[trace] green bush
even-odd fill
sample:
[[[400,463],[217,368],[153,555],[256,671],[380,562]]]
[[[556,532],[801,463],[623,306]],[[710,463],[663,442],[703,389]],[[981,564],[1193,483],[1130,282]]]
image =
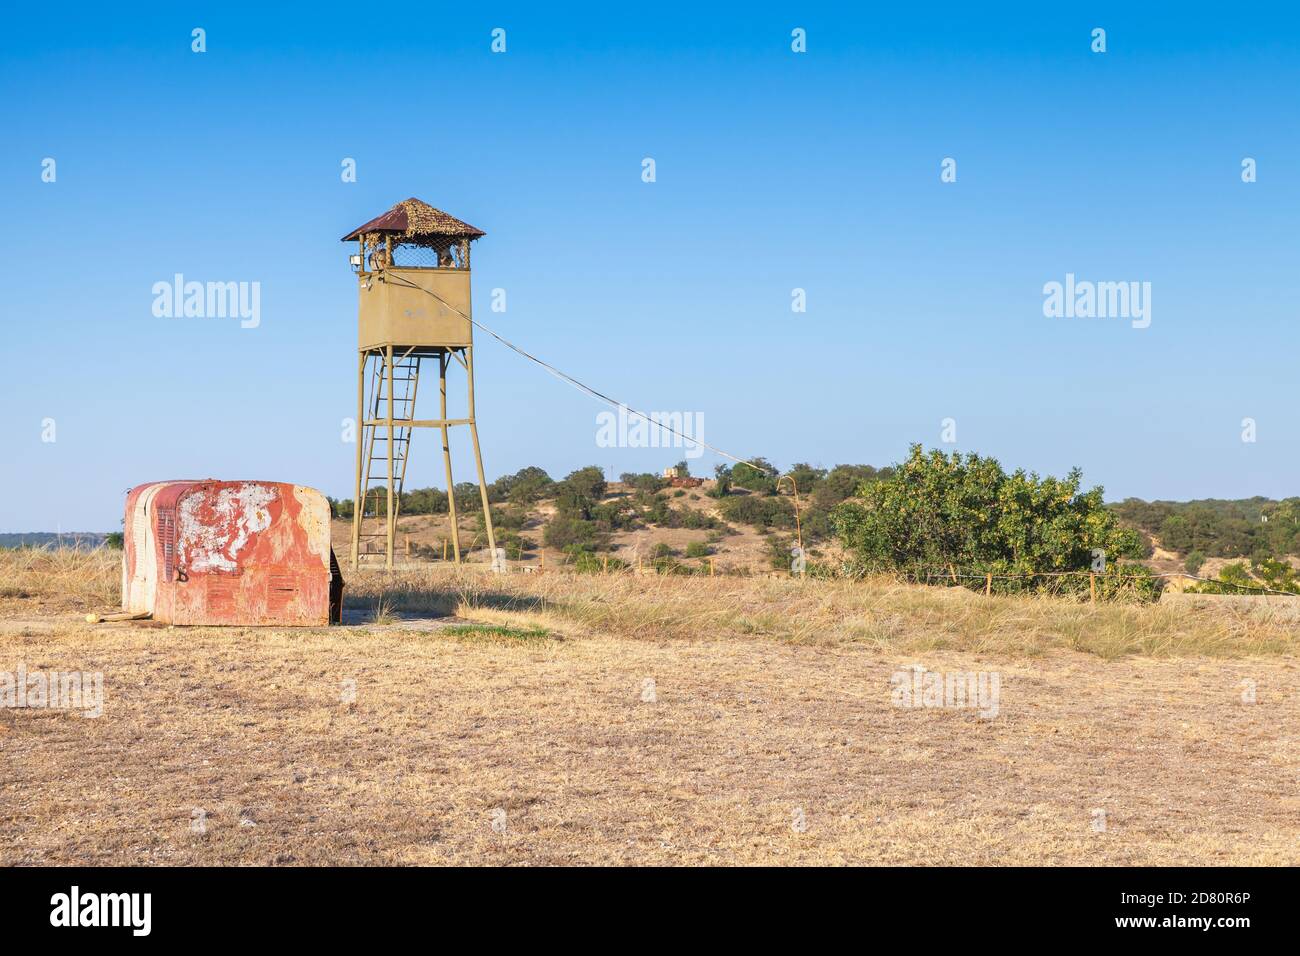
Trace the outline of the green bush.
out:
[[[598,530],[605,533],[622,530],[632,530],[639,527],[639,513],[634,506],[621,499],[590,506],[588,512],[590,519],[596,523]]]
[[[524,537],[513,531],[496,532],[496,542],[497,546],[504,549],[508,560],[516,561],[524,559],[525,553],[533,549],[534,543],[529,539]]]
[[[642,492],[652,495],[668,486],[668,482],[660,476],[649,473],[623,473],[620,477],[620,481],[631,488],[636,492]]]
[[[700,568],[684,564],[673,557],[662,557],[652,561],[651,565],[658,574],[690,575],[700,573]]]
[[[599,531],[594,521],[578,517],[558,514],[547,523],[543,532],[543,542],[548,547],[562,550],[576,545],[585,548],[594,548],[599,540]]]
[[[872,481],[888,476],[891,470],[887,468],[879,470],[869,465],[838,465],[833,468],[811,489],[811,494],[803,500],[809,502],[811,509],[829,512],[834,506],[853,496],[864,482]],[[802,497],[808,494],[801,483],[798,488]]]
[[[489,500],[493,502],[507,501],[517,506],[527,506],[540,499],[553,483],[549,475],[541,468],[534,466],[528,466],[511,475],[501,476],[489,486]]]
[[[704,542],[697,541],[688,543],[685,553],[688,558],[702,558],[707,557],[712,554],[712,548]]]
[[[1118,589],[1146,597],[1156,594],[1161,583],[1144,568],[1118,565],[1120,558],[1140,555],[1140,538],[1136,531],[1120,526],[1117,516],[1104,506],[1102,488],[1080,491],[1082,476],[1076,468],[1063,480],[1019,471],[1007,475],[994,458],[924,450],[915,444],[908,460],[884,479],[862,483],[858,497],[840,504],[832,513],[836,532],[859,569],[897,572],[916,579],[941,578],[946,568],[973,575],[969,585],[983,589],[982,574],[994,573],[994,587],[1001,591],[1024,589],[1087,592],[1091,583],[1087,573],[1065,576],[1046,574],[1050,572],[1091,572],[1095,550],[1105,552],[1108,574]]]
[[[448,501],[446,493],[436,488],[411,489],[400,496],[399,514],[422,515],[445,514],[449,512]],[[477,496],[477,487],[473,491]]]
[[[767,554],[771,568],[777,570],[792,570],[794,556],[791,552],[796,540],[792,537],[773,534],[766,542]]]
[[[572,567],[576,570],[583,573],[597,573],[627,569],[628,563],[618,558],[597,555],[589,551],[574,549],[568,552],[572,560]]]
[[[764,497],[754,494],[742,496],[730,496],[723,500],[720,508],[726,520],[749,525],[760,529],[779,528],[795,528],[794,508],[788,497]]]
[[[1300,581],[1294,568],[1289,563],[1276,559],[1266,558],[1259,561],[1252,561],[1248,569],[1246,562],[1238,562],[1225,565],[1220,572],[1217,580],[1202,582],[1188,588],[1188,592],[1219,594],[1250,593],[1265,589],[1300,595]]]
[[[570,473],[561,483],[560,492],[588,499],[593,502],[599,502],[606,495],[607,485],[603,471],[599,466],[588,466]]]
[[[731,487],[731,470],[727,466],[720,464],[715,467],[715,483],[713,487],[705,492],[711,497],[720,499],[724,498],[729,494]]]
[[[769,495],[776,493],[777,469],[761,456],[749,459],[754,464],[738,463],[729,469],[730,484],[740,488]]]
[[[517,531],[522,529],[527,521],[527,514],[523,508],[504,506],[491,506],[491,512],[494,530],[499,534],[503,531]],[[476,525],[479,530],[486,530],[486,521],[481,511],[476,514]]]

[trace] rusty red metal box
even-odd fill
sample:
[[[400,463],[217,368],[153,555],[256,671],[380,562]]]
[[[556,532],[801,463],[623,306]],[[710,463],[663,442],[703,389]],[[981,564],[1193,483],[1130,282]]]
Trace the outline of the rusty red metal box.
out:
[[[152,613],[153,619],[171,624],[321,626],[340,619],[342,582],[330,544],[330,506],[324,495],[313,489],[288,483],[257,481],[168,481],[143,484],[127,492],[123,570],[123,610]]]

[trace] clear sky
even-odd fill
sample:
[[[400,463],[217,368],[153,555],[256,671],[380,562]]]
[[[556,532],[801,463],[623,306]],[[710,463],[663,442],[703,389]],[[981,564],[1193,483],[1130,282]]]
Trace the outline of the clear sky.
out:
[[[356,4],[22,4],[7,10],[0,47],[0,201],[10,265],[2,294],[5,371],[0,380],[0,531],[117,529],[127,487],[153,479],[208,476],[295,481],[350,498],[354,447],[341,440],[341,420],[355,413],[356,286],[340,236],[411,195],[486,230],[473,256],[475,316],[525,348],[637,408],[702,414],[707,442],[779,464],[892,463],[914,442],[993,455],[1005,465],[1058,474],[1077,464],[1111,499],[1300,494],[1296,302],[1300,172],[1300,20],[1284,6],[1089,4],[962,5],[602,4],[594,5]],[[597,403],[481,335],[477,355],[480,430],[489,477],[537,463],[557,477],[592,462],[618,473],[660,468],[682,457],[678,450],[597,447]],[[260,320],[155,317],[153,285],[179,273],[194,281],[260,282]],[[1044,284],[1077,280],[1150,283],[1150,321],[1044,316]],[[437,441],[417,435],[410,485],[442,484]],[[458,481],[473,477],[467,440],[456,446]],[[492,288],[506,289],[506,312],[490,311]],[[506,53],[492,53],[492,29],[505,29]],[[206,30],[206,53],[192,52],[193,28]],[[1242,182],[1243,159],[1255,159],[1257,182]],[[941,181],[943,159],[956,160],[956,182]],[[806,30],[806,53],[792,51],[793,29]],[[341,181],[344,159],[355,159],[357,182]],[[794,288],[806,290],[806,312],[792,312]],[[1106,29],[1106,52],[1092,52],[1096,27]],[[654,159],[656,182],[642,181],[644,158]],[[957,442],[941,443],[950,417]]]

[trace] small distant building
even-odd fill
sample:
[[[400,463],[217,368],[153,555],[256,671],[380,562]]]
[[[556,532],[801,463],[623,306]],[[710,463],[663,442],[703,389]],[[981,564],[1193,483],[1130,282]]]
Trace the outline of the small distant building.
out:
[[[670,487],[679,488],[695,488],[699,487],[704,483],[703,479],[692,477],[687,474],[681,474],[682,469],[675,466],[664,468],[662,476],[668,483]]]
[[[123,562],[123,610],[151,614],[154,619],[168,624],[322,626],[341,619],[343,581],[330,545],[330,507],[327,498],[315,489],[275,481],[154,481],[127,492]]]

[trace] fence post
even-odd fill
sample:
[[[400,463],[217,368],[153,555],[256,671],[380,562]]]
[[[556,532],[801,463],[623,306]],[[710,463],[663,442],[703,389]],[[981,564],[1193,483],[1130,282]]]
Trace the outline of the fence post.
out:
[[[986,596],[991,596],[991,586],[992,576],[991,572],[986,574],[986,588],[985,592]]]
[[[1097,598],[1096,589],[1096,573],[1090,573],[1090,588],[1091,600],[1094,604]]]
[[[443,537],[442,542],[442,560],[445,562],[447,559],[447,539]]]
[[[714,563],[714,557],[710,555],[709,559],[710,577],[714,576],[715,572]]]

